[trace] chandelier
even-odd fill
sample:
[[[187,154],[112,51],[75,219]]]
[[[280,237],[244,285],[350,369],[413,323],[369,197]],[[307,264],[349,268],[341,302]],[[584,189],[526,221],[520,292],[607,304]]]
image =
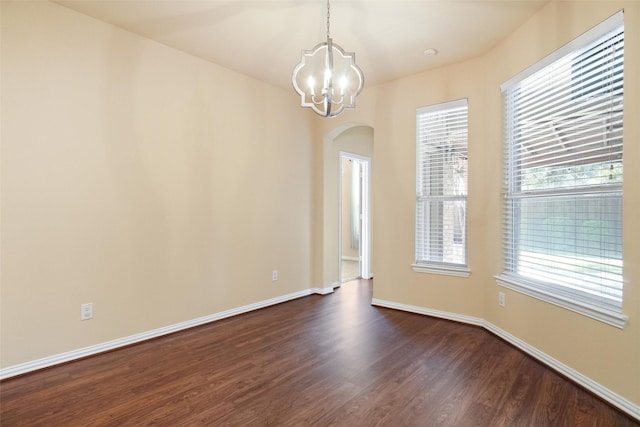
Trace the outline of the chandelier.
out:
[[[301,106],[310,108],[318,114],[324,117],[334,117],[338,115],[346,108],[355,108],[355,97],[361,92],[364,82],[364,77],[361,70],[355,63],[355,53],[345,51],[338,45],[333,42],[330,36],[330,7],[329,0],[327,0],[326,42],[319,43],[312,50],[302,50],[301,62],[293,69],[292,80],[294,88],[301,98]]]

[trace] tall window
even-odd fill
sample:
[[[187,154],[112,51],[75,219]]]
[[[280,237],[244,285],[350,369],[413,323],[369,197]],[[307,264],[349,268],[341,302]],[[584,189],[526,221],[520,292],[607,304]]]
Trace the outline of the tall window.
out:
[[[624,326],[626,319],[622,314],[623,280],[622,267],[623,73],[624,31],[622,12],[603,23],[520,76],[503,85],[505,156],[504,224],[505,246],[504,272],[497,278],[500,284],[620,327]]]
[[[467,99],[417,109],[417,185],[416,208],[416,262],[412,267],[417,271],[468,276],[467,261],[466,226],[468,147],[468,116]]]

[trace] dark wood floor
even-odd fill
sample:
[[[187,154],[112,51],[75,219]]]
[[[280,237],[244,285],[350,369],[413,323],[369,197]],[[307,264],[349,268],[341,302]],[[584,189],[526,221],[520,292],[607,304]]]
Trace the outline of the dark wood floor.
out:
[[[372,282],[360,280],[346,284],[330,296],[310,296],[104,354],[0,382],[1,426],[132,426],[151,425],[174,426],[526,426],[636,426],[640,425],[483,329],[424,316],[370,306]]]

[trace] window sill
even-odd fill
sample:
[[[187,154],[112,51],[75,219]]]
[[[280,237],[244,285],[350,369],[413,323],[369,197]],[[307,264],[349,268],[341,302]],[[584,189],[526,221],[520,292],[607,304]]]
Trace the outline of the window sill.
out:
[[[538,288],[533,285],[514,277],[507,275],[497,275],[495,278],[498,285],[526,295],[566,309],[616,327],[622,329],[627,325],[628,317],[621,313],[587,303],[569,299]]]
[[[423,264],[412,264],[413,271],[421,273],[425,273],[445,275],[451,276],[462,277],[470,277],[471,271],[466,267],[458,267],[449,265]]]

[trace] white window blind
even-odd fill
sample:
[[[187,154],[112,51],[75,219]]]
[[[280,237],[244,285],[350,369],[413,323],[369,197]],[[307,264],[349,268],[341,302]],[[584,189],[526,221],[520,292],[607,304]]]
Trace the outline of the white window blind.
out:
[[[621,313],[623,284],[622,266],[623,87],[624,30],[621,13],[593,30],[568,52],[503,88],[505,153],[504,227],[505,271],[498,279],[501,283],[549,301],[619,326],[623,317],[614,315],[615,320],[607,319],[606,314]]]
[[[468,116],[467,99],[417,109],[417,186],[416,219],[416,262],[413,266],[416,270],[458,275],[468,275],[466,268],[467,260],[466,229],[468,142]],[[431,268],[420,269],[431,264]]]

